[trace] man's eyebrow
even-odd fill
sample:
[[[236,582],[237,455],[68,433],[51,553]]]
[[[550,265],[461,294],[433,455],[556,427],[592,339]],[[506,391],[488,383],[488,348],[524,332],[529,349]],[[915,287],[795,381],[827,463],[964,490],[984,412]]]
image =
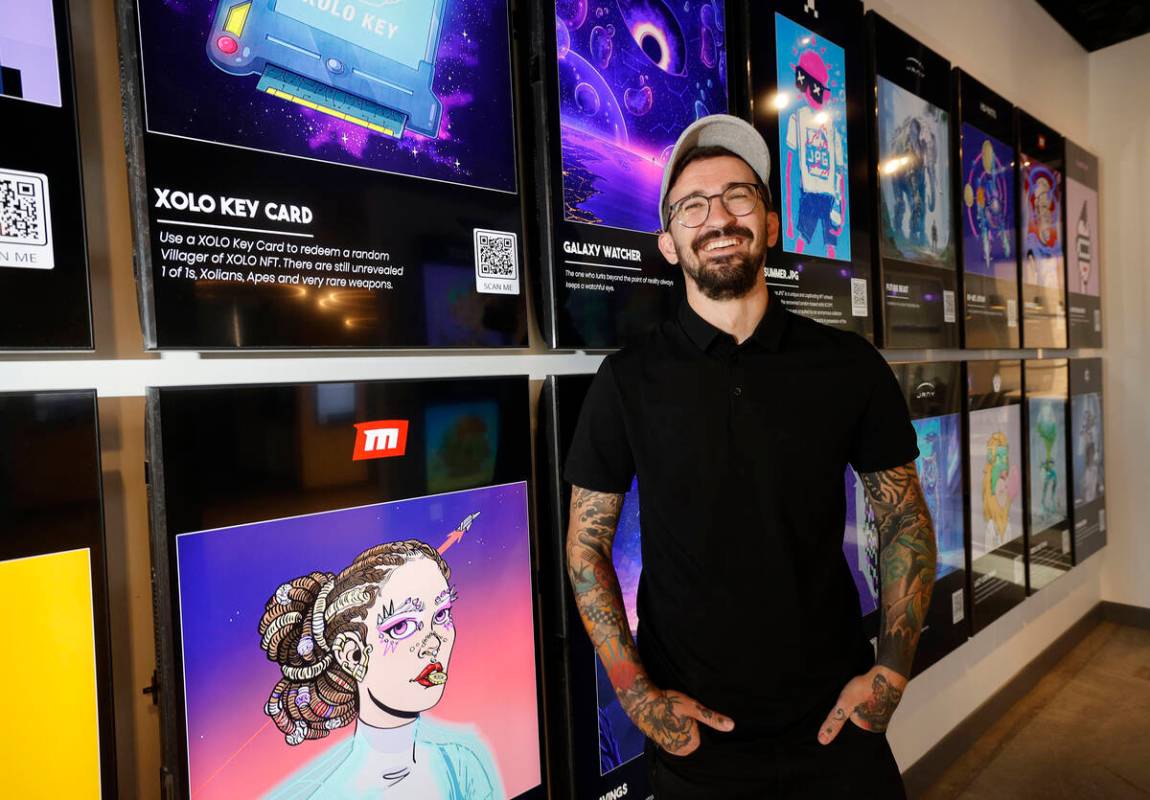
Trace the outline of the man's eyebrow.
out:
[[[724,192],[731,187],[741,185],[749,185],[753,186],[757,185],[755,181],[751,180],[737,180],[728,182],[722,187],[721,192]],[[675,205],[690,197],[699,196],[703,197],[707,196],[703,190],[699,189],[688,193],[684,195],[677,200],[670,203],[669,205]]]

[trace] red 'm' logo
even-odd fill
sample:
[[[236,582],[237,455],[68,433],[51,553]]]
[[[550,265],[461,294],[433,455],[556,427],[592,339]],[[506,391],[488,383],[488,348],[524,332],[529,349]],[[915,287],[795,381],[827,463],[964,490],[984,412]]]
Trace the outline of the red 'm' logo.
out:
[[[382,420],[354,424],[357,431],[353,460],[362,460],[401,456],[405,455],[409,422],[405,420]]]

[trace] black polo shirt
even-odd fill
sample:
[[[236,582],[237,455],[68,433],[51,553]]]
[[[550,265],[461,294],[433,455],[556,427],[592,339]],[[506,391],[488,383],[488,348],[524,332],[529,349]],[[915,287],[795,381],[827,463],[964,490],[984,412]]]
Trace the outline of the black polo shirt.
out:
[[[639,648],[644,664],[659,687],[680,690],[736,720],[732,740],[782,735],[856,675],[872,667],[874,654],[862,628],[859,598],[844,556],[845,495],[844,474],[848,462],[861,474],[896,467],[917,458],[916,435],[894,374],[877,350],[861,337],[794,315],[773,297],[757,329],[742,345],[704,320],[683,301],[678,314],[639,343],[606,357],[589,391],[566,462],[565,480],[594,492],[625,493],[638,475],[643,571],[638,592]]]

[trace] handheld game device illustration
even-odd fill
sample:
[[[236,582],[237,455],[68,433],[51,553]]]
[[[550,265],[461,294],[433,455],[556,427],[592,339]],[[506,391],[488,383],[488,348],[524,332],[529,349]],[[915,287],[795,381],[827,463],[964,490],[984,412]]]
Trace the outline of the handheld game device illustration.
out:
[[[431,90],[446,0],[421,0],[412,3],[399,0],[220,0],[206,45],[208,57],[214,65],[233,76],[260,75],[257,90],[391,137],[400,138],[407,128],[433,138],[438,132],[443,105]]]

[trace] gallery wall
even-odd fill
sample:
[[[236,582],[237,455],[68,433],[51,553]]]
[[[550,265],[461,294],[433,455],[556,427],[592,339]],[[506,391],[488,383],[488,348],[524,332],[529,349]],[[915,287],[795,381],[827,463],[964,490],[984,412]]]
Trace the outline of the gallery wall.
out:
[[[1150,547],[1138,504],[1150,491],[1142,456],[1150,449],[1150,423],[1145,412],[1150,331],[1146,319],[1150,290],[1138,254],[1148,251],[1147,210],[1142,188],[1150,176],[1150,103],[1134,65],[1150,62],[1150,36],[1090,56],[1032,0],[949,2],[938,0],[883,0],[866,4],[1069,137],[1093,149],[1102,159],[1104,292],[1106,296],[1106,410],[1112,513],[1109,548],[1001,619],[912,683],[889,735],[901,767],[912,764],[1102,598],[1150,607],[1150,587],[1137,578],[1150,570]],[[92,282],[96,351],[90,356],[39,356],[0,364],[0,383],[12,388],[98,386],[100,402],[120,783],[123,796],[158,797],[158,711],[140,689],[149,684],[155,662],[144,472],[143,387],[149,384],[360,379],[433,375],[531,374],[535,393],[544,374],[594,372],[599,356],[548,353],[532,321],[529,349],[496,355],[265,355],[258,359],[242,355],[154,354],[143,351],[132,270],[132,246],[113,3],[75,2],[72,11]],[[960,351],[900,352],[897,359],[964,357]],[[1113,124],[1112,109],[1122,109],[1122,124]]]
[[[1102,599],[1147,608],[1150,604],[1150,548],[1145,499],[1150,496],[1150,471],[1146,466],[1146,455],[1150,448],[1150,420],[1146,399],[1150,386],[1150,319],[1150,288],[1145,255],[1150,244],[1150,207],[1145,188],[1150,178],[1150,90],[1143,81],[1150,58],[1150,34],[1089,55],[1089,139],[1104,160],[1100,204],[1105,210],[1101,247],[1106,266],[1104,290],[1109,304],[1104,330],[1108,362],[1106,406],[1112,504],[1109,514],[1114,535],[1102,576]]]

